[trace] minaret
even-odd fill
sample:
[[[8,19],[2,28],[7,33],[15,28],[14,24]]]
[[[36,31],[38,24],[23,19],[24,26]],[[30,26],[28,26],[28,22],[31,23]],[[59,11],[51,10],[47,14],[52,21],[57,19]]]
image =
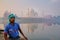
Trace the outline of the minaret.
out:
[[[5,20],[3,22],[4,26],[7,24],[8,20],[8,15],[11,13],[7,11],[6,10],[4,14],[4,18]]]
[[[38,26],[38,24],[34,23],[29,23],[31,24],[27,24],[28,28],[28,32],[30,33],[34,32],[34,31]],[[28,17],[36,18],[38,15],[38,13],[33,10],[35,9],[29,8],[28,9]]]

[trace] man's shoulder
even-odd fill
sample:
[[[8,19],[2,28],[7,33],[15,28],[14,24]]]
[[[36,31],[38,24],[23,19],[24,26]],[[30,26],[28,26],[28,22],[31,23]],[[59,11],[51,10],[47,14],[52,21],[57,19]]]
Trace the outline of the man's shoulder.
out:
[[[14,23],[19,27],[20,27],[19,23]]]
[[[15,22],[15,24],[19,25],[20,24]]]
[[[6,23],[5,28],[9,28],[9,24],[7,24]]]

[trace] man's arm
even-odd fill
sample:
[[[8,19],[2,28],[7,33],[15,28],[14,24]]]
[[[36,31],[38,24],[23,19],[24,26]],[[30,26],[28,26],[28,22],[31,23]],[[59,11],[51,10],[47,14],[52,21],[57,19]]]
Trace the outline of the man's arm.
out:
[[[27,37],[26,38],[22,31],[18,23],[18,29],[19,31],[26,40],[28,40]]]
[[[4,39],[7,40],[8,40],[7,33],[4,33]]]
[[[8,40],[8,36],[7,38],[8,32],[8,28],[9,27],[5,26],[4,33],[4,39],[7,40]]]
[[[22,31],[23,30],[19,29],[20,32],[26,40],[28,40],[27,37],[26,38]]]

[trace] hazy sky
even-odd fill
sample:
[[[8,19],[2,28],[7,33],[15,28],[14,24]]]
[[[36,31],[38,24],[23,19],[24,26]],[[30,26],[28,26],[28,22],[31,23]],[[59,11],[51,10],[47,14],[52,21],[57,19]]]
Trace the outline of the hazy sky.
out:
[[[60,15],[60,0],[0,0],[0,13],[1,15],[0,16],[1,18],[6,10],[10,11],[12,8],[12,12],[13,12],[19,16],[20,14],[21,16],[21,11],[23,10],[27,10],[28,8],[32,8],[36,11],[37,11],[40,16],[48,15]],[[44,14],[45,15],[43,15],[43,14]]]

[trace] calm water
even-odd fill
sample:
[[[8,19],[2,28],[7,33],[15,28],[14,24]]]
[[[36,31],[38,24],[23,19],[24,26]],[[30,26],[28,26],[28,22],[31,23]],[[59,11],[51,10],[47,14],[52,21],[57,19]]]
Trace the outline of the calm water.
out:
[[[30,40],[60,40],[60,25],[54,25],[50,26],[42,24],[20,24],[20,26],[23,32],[28,38]],[[3,25],[1,23],[0,26],[1,26],[0,29],[4,29]],[[22,36],[21,34],[20,36]]]

